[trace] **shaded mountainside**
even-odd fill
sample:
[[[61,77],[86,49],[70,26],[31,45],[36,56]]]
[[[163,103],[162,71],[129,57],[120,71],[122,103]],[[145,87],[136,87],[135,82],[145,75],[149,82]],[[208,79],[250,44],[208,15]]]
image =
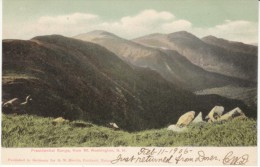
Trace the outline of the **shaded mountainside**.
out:
[[[186,58],[175,51],[163,48],[159,48],[148,47],[119,37],[115,35],[108,32],[102,31],[94,31],[87,33],[78,35],[74,37],[74,38],[92,42],[99,44],[105,47],[113,52],[122,59],[130,64],[133,64],[140,67],[148,67],[151,69],[156,71],[167,80],[173,83],[178,86],[192,91],[224,86],[229,85],[241,85],[248,86],[250,83],[242,80],[229,77],[215,73],[209,72],[193,64]],[[153,34],[152,36],[156,38],[157,37],[163,34]]]
[[[3,102],[12,98],[17,97],[23,99],[30,94],[33,99],[31,106],[26,109],[28,114],[35,114],[41,116],[62,117],[72,120],[81,120],[90,121],[96,124],[104,125],[109,122],[116,122],[121,128],[132,131],[153,128],[160,128],[169,124],[176,123],[180,115],[190,110],[201,111],[205,114],[216,105],[221,105],[225,106],[226,111],[236,107],[242,108],[248,116],[256,117],[256,111],[249,108],[242,102],[237,100],[232,100],[215,95],[209,95],[197,96],[176,86],[162,78],[159,74],[147,68],[134,68],[123,61],[110,51],[96,44],[56,35],[36,37],[30,40],[3,40]]]
[[[182,55],[194,64],[199,66],[208,71],[209,71],[232,77],[249,80],[255,82],[257,81],[257,49],[255,46],[251,46],[240,43],[231,43],[227,41],[217,42],[212,40],[212,37],[204,39],[204,41],[189,33],[185,31],[182,31],[169,34],[155,34],[149,35],[135,39],[133,41],[149,46],[166,48],[178,51]],[[226,43],[230,43],[227,46]]]
[[[257,56],[258,48],[256,43],[256,46],[254,45],[245,44],[241,42],[230,41],[220,38],[219,38],[212,36],[205,36],[207,37],[203,37],[202,40],[207,43],[213,45],[229,50],[233,51],[234,52],[241,52],[247,54],[249,55],[247,56]]]

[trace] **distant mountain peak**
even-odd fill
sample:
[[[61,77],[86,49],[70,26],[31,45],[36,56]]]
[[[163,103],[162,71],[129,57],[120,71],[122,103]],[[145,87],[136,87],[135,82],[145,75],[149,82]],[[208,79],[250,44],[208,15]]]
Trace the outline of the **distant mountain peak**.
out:
[[[206,39],[220,39],[212,35],[207,35],[209,36],[206,36],[200,39],[203,39],[201,40]]]
[[[192,34],[186,31],[180,31],[172,33],[171,33],[167,35],[169,38],[184,38],[188,39],[201,40],[199,38]]]
[[[186,31],[176,31],[178,32],[174,32],[167,35],[177,35],[190,36],[194,36],[194,35]]]
[[[117,36],[115,34],[102,30],[94,30],[89,32],[86,34],[91,34],[95,35],[93,34],[98,35],[104,35],[109,36],[107,35],[112,36]]]
[[[80,39],[84,38],[88,39],[92,40],[90,39],[101,38],[121,38],[116,35],[112,33],[102,30],[93,30],[95,31],[91,31],[86,33],[79,34],[73,37],[74,38],[82,38]]]
[[[179,31],[171,33],[169,34],[184,34],[193,35],[187,31],[182,30],[184,31]]]

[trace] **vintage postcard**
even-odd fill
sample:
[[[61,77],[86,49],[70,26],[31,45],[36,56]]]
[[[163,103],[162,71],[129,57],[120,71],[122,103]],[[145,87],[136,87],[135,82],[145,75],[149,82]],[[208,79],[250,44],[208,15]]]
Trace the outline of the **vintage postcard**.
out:
[[[258,0],[252,0],[107,0],[3,0],[2,5],[3,16],[2,21],[2,64],[1,149],[1,163],[8,165],[147,165],[197,166],[208,165],[226,166],[233,165],[257,166],[257,97],[258,43]]]

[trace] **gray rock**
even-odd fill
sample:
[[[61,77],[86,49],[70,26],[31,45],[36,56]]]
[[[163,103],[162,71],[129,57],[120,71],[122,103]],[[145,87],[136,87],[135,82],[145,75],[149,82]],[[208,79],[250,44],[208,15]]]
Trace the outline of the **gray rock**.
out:
[[[242,110],[238,107],[228,112],[219,118],[218,121],[223,121],[232,119],[238,117],[246,117]]]
[[[209,113],[206,117],[206,119],[209,119],[208,122],[214,122],[218,120],[222,115],[224,111],[224,107],[222,106],[215,106]]]
[[[69,121],[63,118],[63,117],[59,117],[53,120],[52,121],[53,126],[54,125],[61,124],[69,122]]]
[[[109,127],[115,130],[119,130],[120,129],[116,123],[112,122],[110,124],[109,122]]]
[[[181,116],[178,121],[176,125],[176,126],[180,127],[184,127],[190,124],[194,118],[195,116],[195,112],[194,111],[190,111],[186,113]]]
[[[204,120],[203,122],[202,113],[201,111],[195,118],[192,122],[193,123],[198,123],[205,122]]]

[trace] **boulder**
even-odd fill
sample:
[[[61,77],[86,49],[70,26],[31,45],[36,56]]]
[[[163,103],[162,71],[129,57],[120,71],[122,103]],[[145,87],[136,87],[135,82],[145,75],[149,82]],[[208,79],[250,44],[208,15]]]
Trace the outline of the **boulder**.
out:
[[[111,124],[110,122],[108,126],[113,129],[115,130],[119,130],[120,129],[116,123],[112,122]]]
[[[242,110],[238,107],[234,109],[221,116],[218,120],[219,121],[224,121],[239,117],[246,117]]]
[[[182,132],[188,129],[186,128],[188,127],[184,127],[180,128],[179,126],[173,125],[169,125],[171,126],[168,126],[167,130],[170,130],[176,132]]]
[[[202,112],[200,112],[195,118],[192,122],[193,123],[199,123],[204,122],[202,116]]]
[[[194,111],[190,111],[186,113],[181,116],[178,121],[176,125],[177,126],[181,128],[182,127],[184,127],[190,124],[194,118],[195,116],[195,112]]]
[[[224,111],[224,107],[222,106],[215,106],[209,113],[206,117],[207,120],[208,118],[208,122],[214,122],[218,120],[220,118]]]

